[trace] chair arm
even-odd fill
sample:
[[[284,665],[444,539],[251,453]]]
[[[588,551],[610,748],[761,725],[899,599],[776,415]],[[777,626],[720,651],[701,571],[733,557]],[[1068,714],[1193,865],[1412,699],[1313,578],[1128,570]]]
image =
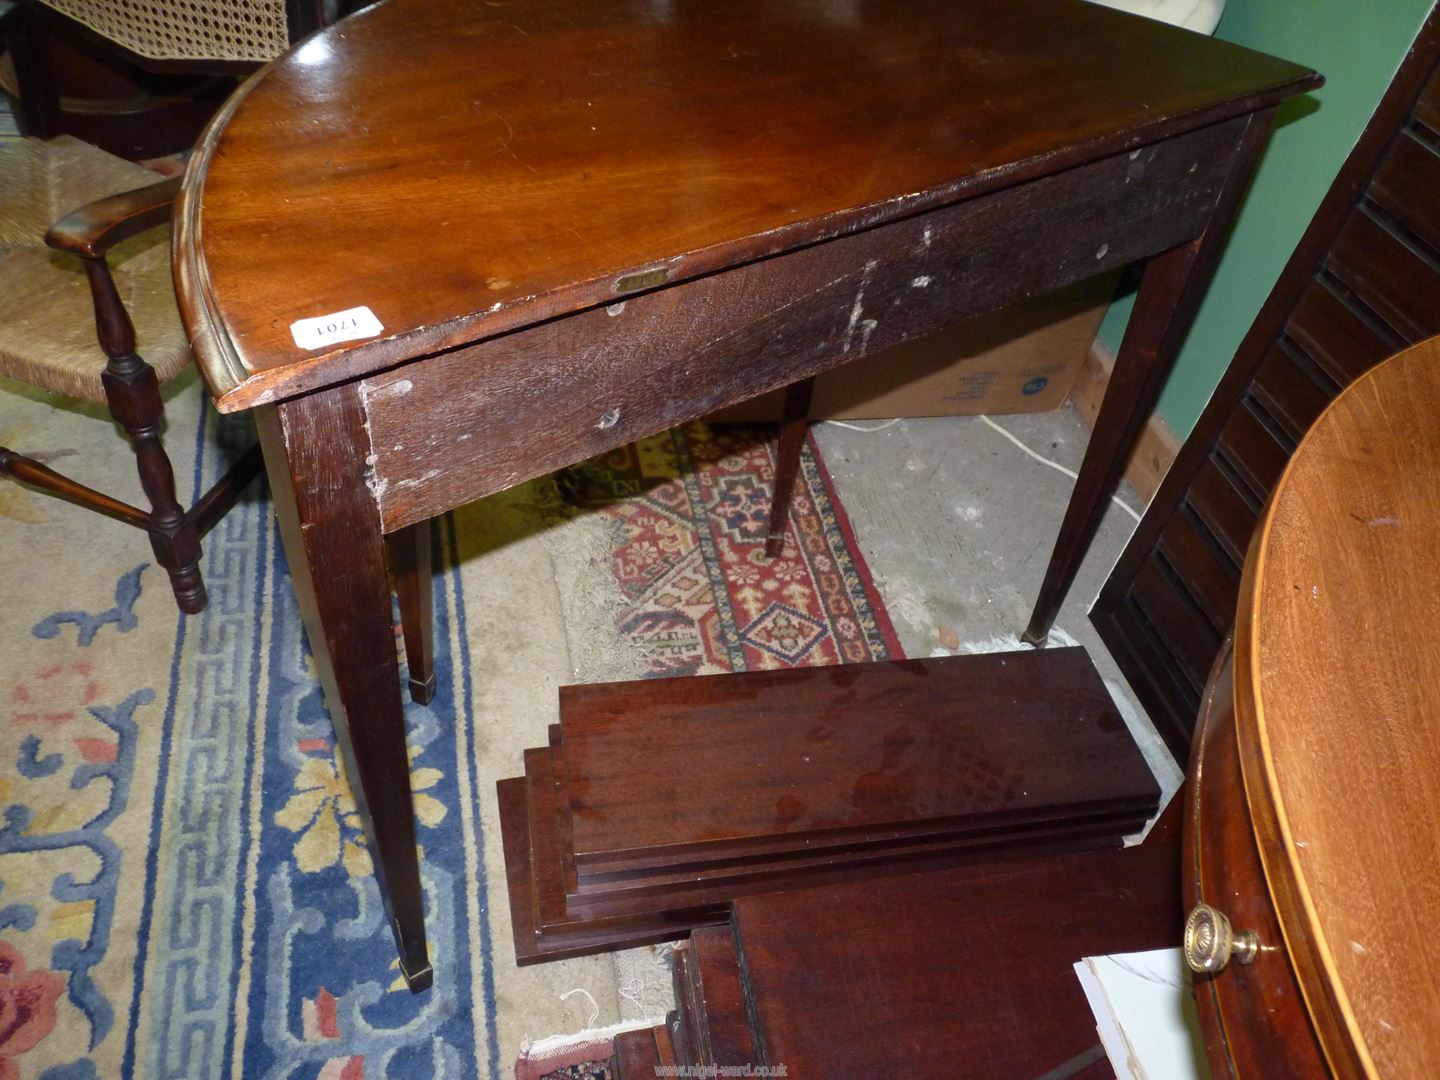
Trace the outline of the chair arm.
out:
[[[49,247],[90,258],[101,258],[117,243],[168,220],[181,185],[181,177],[176,177],[131,191],[97,200],[72,212],[50,227],[44,239]]]

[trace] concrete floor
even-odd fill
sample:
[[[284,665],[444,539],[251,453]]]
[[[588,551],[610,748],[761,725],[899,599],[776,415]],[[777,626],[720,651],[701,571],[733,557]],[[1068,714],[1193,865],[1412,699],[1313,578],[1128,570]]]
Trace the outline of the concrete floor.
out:
[[[1027,621],[1073,484],[1071,478],[1031,457],[979,417],[816,424],[815,436],[908,657],[1025,647],[1017,639]],[[1113,502],[1052,632],[1052,643],[1076,641],[1090,652],[1169,799],[1183,775],[1142,711],[1086,615],[1136,521]],[[1089,430],[1072,408],[1055,412],[1001,417],[993,421],[1040,455],[1072,470],[1078,469]],[[1119,496],[1137,510],[1140,502],[1127,483]]]

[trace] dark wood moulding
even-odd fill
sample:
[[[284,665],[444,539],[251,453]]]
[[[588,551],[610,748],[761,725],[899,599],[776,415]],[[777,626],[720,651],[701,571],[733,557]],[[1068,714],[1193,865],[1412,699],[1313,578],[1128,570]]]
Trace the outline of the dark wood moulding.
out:
[[[720,922],[736,896],[992,861],[1012,856],[1113,846],[1142,827],[1158,808],[1159,788],[1083,649],[1076,648],[564,688],[560,724],[550,729],[550,746],[525,751],[525,777],[501,782],[499,789],[517,959],[520,964],[681,936],[693,927]]]
[[[1113,1077],[1073,964],[1084,957],[1171,946],[1180,940],[1180,820],[1185,800],[1177,797],[1140,847],[1044,856],[869,882],[743,898],[732,904],[730,924],[698,929],[675,952],[676,1011],[666,1026],[677,1065],[780,1068],[790,1077],[875,1076],[997,1078],[1070,1076],[1088,1080]]]

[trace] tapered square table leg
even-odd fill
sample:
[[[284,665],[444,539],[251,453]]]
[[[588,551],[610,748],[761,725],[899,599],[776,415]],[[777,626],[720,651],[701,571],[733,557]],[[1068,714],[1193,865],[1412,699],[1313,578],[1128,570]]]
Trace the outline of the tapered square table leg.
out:
[[[412,991],[425,990],[433,980],[427,949],[398,664],[393,634],[386,554],[378,508],[364,471],[354,467],[371,453],[356,386],[349,384],[256,410],[257,424],[292,580],[345,765],[371,849],[377,880],[399,951],[403,976]]]

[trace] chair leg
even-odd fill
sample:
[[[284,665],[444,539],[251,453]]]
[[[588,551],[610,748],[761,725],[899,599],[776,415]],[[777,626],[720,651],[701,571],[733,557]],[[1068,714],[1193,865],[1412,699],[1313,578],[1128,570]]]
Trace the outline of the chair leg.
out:
[[[790,385],[786,388],[781,426],[776,445],[774,476],[769,526],[765,552],[767,558],[777,558],[783,551],[785,532],[794,485],[799,470],[800,456],[808,423],[808,413],[815,379],[811,378]]]
[[[58,497],[141,529],[149,530],[150,516],[146,512],[64,476],[40,462],[0,445],[0,476],[9,476],[18,482],[46,491]]]
[[[10,12],[7,44],[18,85],[18,105],[21,130],[28,136],[49,139],[60,133],[58,129],[60,98],[51,47],[36,26],[37,16],[23,7]]]
[[[172,466],[159,437],[164,414],[156,372],[135,351],[134,331],[103,257],[84,259],[95,308],[98,339],[109,361],[101,378],[111,414],[125,429],[131,439],[143,488],[152,508],[147,531],[158,563],[168,572],[179,610],[192,615],[204,610],[208,599],[199,567],[201,548],[195,523],[178,503]]]
[[[432,520],[426,520],[407,527],[387,537],[389,558],[398,596],[408,668],[408,680],[411,699],[418,704],[427,704],[432,700],[436,685],[434,658],[432,550]]]
[[[221,478],[191,506],[189,513],[202,539],[234,505],[251,480],[263,470],[263,460],[258,442],[250,447]]]

